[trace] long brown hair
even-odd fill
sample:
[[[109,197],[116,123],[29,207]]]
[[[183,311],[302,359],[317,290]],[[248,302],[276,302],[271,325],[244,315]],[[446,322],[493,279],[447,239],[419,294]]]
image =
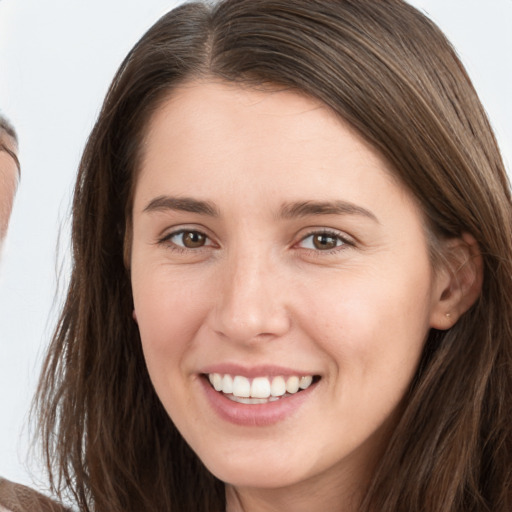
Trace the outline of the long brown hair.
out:
[[[186,80],[206,76],[257,86],[272,84],[298,90],[324,102],[380,151],[422,206],[434,247],[437,239],[470,233],[477,241],[484,261],[484,281],[480,299],[448,332],[431,330],[416,377],[405,400],[404,411],[361,504],[361,510],[377,512],[510,512],[512,461],[512,324],[512,234],[511,199],[505,169],[488,120],[469,79],[450,44],[432,22],[402,0],[226,0],[212,4],[188,3],[163,16],[136,44],[117,72],[82,157],[73,203],[73,268],[67,299],[43,369],[37,399],[44,452],[54,488],[67,490],[84,511],[113,512],[141,511],[220,512],[225,509],[223,484],[209,473],[180,436],[154,392],[144,362],[138,330],[132,319],[132,299],[129,275],[123,263],[124,243],[129,240],[132,191],[148,119],[174,87]]]

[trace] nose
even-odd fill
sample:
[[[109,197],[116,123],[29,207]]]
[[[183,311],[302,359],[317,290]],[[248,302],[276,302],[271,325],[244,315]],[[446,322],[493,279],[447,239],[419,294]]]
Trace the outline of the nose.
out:
[[[283,285],[282,279],[276,266],[265,256],[251,254],[226,261],[222,274],[218,296],[212,317],[212,328],[220,336],[236,342],[249,343],[265,339],[272,339],[284,335],[289,329],[291,323],[286,301],[286,289]]]

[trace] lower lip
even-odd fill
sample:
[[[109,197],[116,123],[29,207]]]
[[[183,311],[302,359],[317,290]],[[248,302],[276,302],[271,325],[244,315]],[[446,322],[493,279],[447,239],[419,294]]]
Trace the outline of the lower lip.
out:
[[[232,401],[220,392],[215,391],[205,377],[201,377],[200,380],[208,400],[215,412],[224,420],[237,425],[246,426],[267,426],[275,424],[286,419],[294,414],[310,396],[312,392],[316,387],[316,383],[311,385],[310,387],[295,394],[278,400],[262,404],[244,404]]]

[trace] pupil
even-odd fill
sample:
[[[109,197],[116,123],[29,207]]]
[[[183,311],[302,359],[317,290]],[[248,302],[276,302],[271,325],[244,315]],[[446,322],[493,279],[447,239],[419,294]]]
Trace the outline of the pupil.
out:
[[[314,237],[314,246],[318,249],[324,250],[329,249],[335,248],[336,246],[336,239],[333,237],[329,235],[323,234],[319,234]]]
[[[201,234],[197,232],[188,232],[184,234],[183,238],[183,242],[186,247],[191,248],[195,248],[203,246],[205,242],[205,237]]]

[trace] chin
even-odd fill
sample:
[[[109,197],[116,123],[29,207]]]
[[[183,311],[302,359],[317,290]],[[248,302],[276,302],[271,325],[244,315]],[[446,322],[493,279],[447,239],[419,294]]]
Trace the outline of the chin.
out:
[[[270,472],[268,466],[261,465],[257,468],[244,468],[223,466],[219,468],[214,468],[216,471],[209,470],[220,480],[236,488],[248,488],[271,489],[285,488],[303,480],[305,478],[290,472],[290,468],[277,470],[274,467]]]
[[[225,453],[211,454],[207,457],[202,459],[208,470],[216,477],[225,483],[238,488],[245,487],[265,489],[273,489],[284,488],[299,483],[312,477],[319,470],[305,461],[314,462],[315,457],[303,457],[299,460],[287,451],[280,451],[274,447],[271,453],[265,454],[265,450],[256,448],[246,451],[246,456],[234,453]]]

